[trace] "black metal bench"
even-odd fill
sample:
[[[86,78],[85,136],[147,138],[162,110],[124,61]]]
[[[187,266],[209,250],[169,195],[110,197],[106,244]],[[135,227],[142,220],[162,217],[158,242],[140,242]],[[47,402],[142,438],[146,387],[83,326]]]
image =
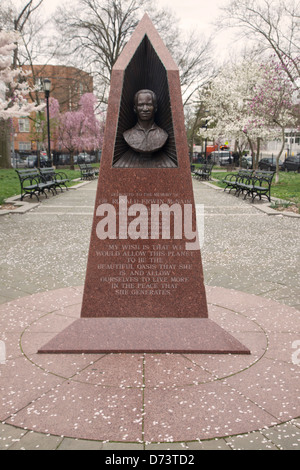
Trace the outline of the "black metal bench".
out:
[[[81,173],[81,179],[85,180],[89,180],[93,179],[97,176],[99,175],[99,169],[92,167],[92,165],[90,164],[84,163],[86,164],[79,164],[79,166]]]
[[[56,172],[54,168],[50,167],[51,168],[43,168],[39,169],[40,174],[43,180],[43,182],[48,183],[52,182],[55,188],[60,188],[62,193],[63,191],[63,187],[65,187],[68,191],[67,183],[70,181],[66,174],[60,171]]]
[[[235,189],[236,191],[239,184],[240,183],[244,183],[242,182],[247,181],[253,176],[254,172],[253,170],[239,170],[238,173],[230,173],[221,181],[227,185],[224,189],[224,191],[229,188],[229,192],[230,192]]]
[[[205,164],[201,164],[198,168],[194,168],[192,171],[192,175],[197,178],[203,180],[210,180],[212,171],[214,164],[212,163],[203,163]]]
[[[275,172],[269,171],[264,171],[256,170],[253,176],[247,180],[249,181],[239,182],[237,190],[237,197],[241,193],[245,193],[244,200],[247,196],[251,196],[253,202],[258,195],[260,200],[262,199],[262,196],[266,196],[270,203],[271,201],[271,188],[272,182]]]
[[[90,164],[86,164],[87,169],[92,171],[94,172],[94,176],[97,177],[99,176],[99,168],[92,167],[92,165]]]
[[[255,198],[258,197],[262,200],[262,196],[266,196],[270,203],[271,201],[271,188],[272,182],[275,172],[256,170],[257,171],[247,170],[242,170],[235,174],[228,175],[222,182],[227,184],[224,190],[230,188],[229,192],[234,189],[237,197],[241,194],[244,194],[244,200],[248,196],[252,197],[252,202],[254,202]]]
[[[46,190],[51,191],[54,196],[55,192],[56,194],[55,185],[52,181],[45,182],[37,169],[28,169],[24,170],[16,170],[20,181],[21,189],[21,201],[26,195],[30,195],[30,199],[34,195],[39,200],[39,195],[42,193],[47,198]]]

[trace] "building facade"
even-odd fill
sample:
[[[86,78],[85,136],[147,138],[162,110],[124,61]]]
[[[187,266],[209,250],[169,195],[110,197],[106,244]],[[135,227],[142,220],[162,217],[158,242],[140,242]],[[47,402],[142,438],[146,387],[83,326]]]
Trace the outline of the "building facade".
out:
[[[93,78],[87,73],[74,67],[47,65],[34,65],[33,67],[27,66],[23,66],[24,70],[30,72],[28,81],[31,86],[37,86],[38,90],[29,96],[28,100],[35,101],[39,104],[45,102],[45,94],[43,90],[43,83],[45,78],[51,79],[51,89],[50,96],[58,100],[61,112],[75,111],[78,107],[81,96],[86,93],[93,93]],[[33,116],[13,120],[12,150],[16,160],[20,160],[25,158],[29,155],[36,154],[38,150],[45,150],[37,140],[33,126],[34,121]]]
[[[296,129],[286,129],[285,134],[285,143],[284,150],[281,157],[281,160],[285,160],[288,156],[297,156],[300,152],[300,131]],[[282,144],[281,140],[275,140],[267,142],[265,150],[263,153],[263,156],[268,157],[277,156],[281,148]]]

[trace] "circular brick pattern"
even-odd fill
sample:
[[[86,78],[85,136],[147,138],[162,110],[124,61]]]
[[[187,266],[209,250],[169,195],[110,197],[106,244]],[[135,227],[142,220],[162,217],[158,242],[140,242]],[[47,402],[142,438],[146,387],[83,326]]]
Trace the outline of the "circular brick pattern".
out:
[[[299,312],[293,308],[256,296],[218,287],[207,287],[209,317],[239,340],[252,351],[250,355],[143,354],[39,355],[37,349],[80,316],[82,288],[67,288],[29,296],[0,306],[0,340],[6,344],[6,362],[0,366],[3,389],[0,404],[0,420],[9,424],[39,432],[82,439],[121,442],[171,442],[194,441],[244,433],[276,425],[299,416],[299,371],[295,346],[300,339],[300,325]]]

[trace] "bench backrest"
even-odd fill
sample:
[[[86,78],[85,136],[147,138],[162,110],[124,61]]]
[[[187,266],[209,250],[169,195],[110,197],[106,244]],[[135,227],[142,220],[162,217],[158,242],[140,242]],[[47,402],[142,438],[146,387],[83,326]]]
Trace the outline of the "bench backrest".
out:
[[[91,170],[94,171],[94,169],[91,164],[83,163],[85,164],[79,164],[79,167],[81,171]]]
[[[56,174],[54,168],[50,167],[47,168],[39,169],[40,175],[44,182],[51,182],[55,180],[56,178]]]
[[[212,170],[212,169],[214,165],[214,163],[204,163],[200,164],[198,168],[195,169],[205,170],[209,170],[208,171]]]
[[[38,170],[32,169],[28,169],[23,170],[14,170],[16,171],[18,175],[20,180],[23,181],[26,179],[28,179],[39,178],[40,176]]]
[[[263,179],[272,181],[273,177],[274,177],[275,171],[268,171],[260,170],[256,170],[254,176],[258,178],[263,178]]]
[[[211,171],[214,165],[214,163],[205,163],[205,167],[206,171]]]
[[[42,168],[38,170],[41,172],[39,173],[44,174],[55,174],[55,172],[54,168]]]
[[[245,169],[243,170],[239,170],[238,173],[239,176],[244,176],[248,177],[253,175],[254,171],[254,170],[249,169]]]

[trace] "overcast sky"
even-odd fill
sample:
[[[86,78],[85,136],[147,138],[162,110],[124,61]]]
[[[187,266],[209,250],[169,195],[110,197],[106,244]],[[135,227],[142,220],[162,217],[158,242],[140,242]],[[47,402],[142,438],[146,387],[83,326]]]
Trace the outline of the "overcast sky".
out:
[[[188,31],[194,29],[208,36],[214,32],[213,21],[222,15],[220,8],[221,7],[229,3],[230,0],[157,0],[158,6],[166,6],[173,10],[181,22],[183,28]],[[232,35],[223,32],[220,36],[216,37],[217,52],[222,62],[226,60],[226,51],[232,47],[229,45],[232,40]],[[54,12],[56,7],[63,2],[60,0],[44,0],[44,7],[50,13]]]
[[[222,16],[222,12],[219,8],[228,5],[230,0],[158,0],[159,5],[171,7],[170,8],[174,11],[181,21],[182,27],[188,31],[195,29],[207,36],[214,35],[216,46],[216,50],[221,62],[226,61],[227,50],[228,52],[233,47],[233,34],[225,31],[216,33],[214,24],[213,23],[216,19]]]
[[[158,3],[163,6],[168,6],[174,11],[181,20],[183,26],[188,29],[194,27],[202,31],[208,31],[212,29],[211,23],[221,14],[219,7],[228,4],[229,0],[158,0]]]
[[[174,11],[181,21],[183,27],[188,29],[194,27],[204,31],[208,31],[212,28],[210,24],[220,13],[219,7],[228,4],[229,0],[157,0],[158,5],[163,6],[168,6]],[[62,0],[44,0],[44,6],[49,12],[53,12],[57,6],[61,4]]]

